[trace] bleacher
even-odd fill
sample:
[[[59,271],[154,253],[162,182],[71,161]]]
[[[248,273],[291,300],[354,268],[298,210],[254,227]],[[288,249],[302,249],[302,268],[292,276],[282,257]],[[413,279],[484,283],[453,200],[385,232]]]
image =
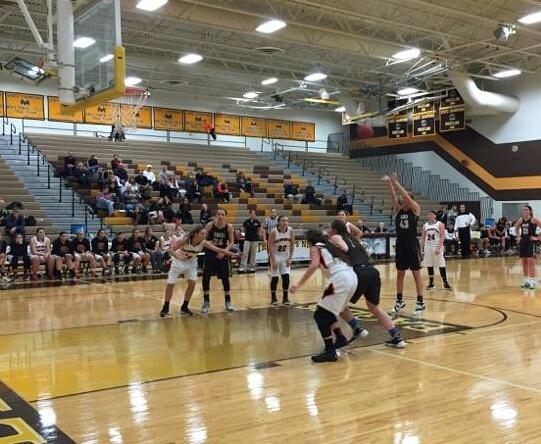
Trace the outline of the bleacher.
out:
[[[381,179],[381,174],[354,161],[340,154],[305,152],[294,151],[296,162],[303,163],[303,158],[307,159],[306,163],[313,166],[314,170],[319,171],[327,171],[332,175],[323,175],[323,179],[333,183],[336,177],[344,178],[346,183],[339,182],[340,189],[346,190],[348,195],[352,194],[354,186],[357,197],[363,196],[365,202],[369,203],[373,202],[375,208],[390,216],[392,209],[390,196],[388,188]],[[434,209],[438,209],[440,204],[424,196],[414,195],[415,199],[420,205],[423,212]],[[285,151],[280,154],[287,158],[289,152]]]
[[[157,177],[162,165],[166,165],[169,171],[173,171],[178,179],[183,179],[200,168],[210,173],[215,179],[225,181],[233,196],[229,203],[220,205],[228,210],[230,222],[238,226],[246,219],[248,209],[255,209],[258,217],[262,218],[269,213],[272,208],[276,208],[279,214],[287,215],[293,227],[306,228],[317,227],[328,223],[334,219],[336,214],[336,200],[323,197],[322,206],[292,203],[283,197],[283,180],[288,180],[297,185],[302,192],[307,184],[303,178],[289,175],[279,168],[268,164],[267,160],[245,148],[161,143],[141,141],[112,142],[106,139],[80,137],[34,134],[28,136],[31,141],[60,172],[63,167],[63,159],[70,150],[78,161],[85,162],[92,152],[96,155],[102,167],[109,168],[114,153],[118,154],[122,159],[129,176],[142,172],[148,164],[152,164]],[[104,219],[116,232],[132,230],[133,226],[131,219],[118,211],[115,216]],[[236,188],[236,175],[242,171],[253,182],[254,196],[239,192]],[[92,199],[100,192],[96,183],[90,190],[79,190]],[[207,203],[213,215],[218,205],[212,200],[210,191],[207,196]],[[196,203],[192,205],[192,215],[195,221],[198,220],[200,205]],[[151,200],[159,199],[159,192],[153,190]],[[354,214],[350,219],[359,220],[359,214]],[[158,233],[161,228],[157,225],[153,227]]]

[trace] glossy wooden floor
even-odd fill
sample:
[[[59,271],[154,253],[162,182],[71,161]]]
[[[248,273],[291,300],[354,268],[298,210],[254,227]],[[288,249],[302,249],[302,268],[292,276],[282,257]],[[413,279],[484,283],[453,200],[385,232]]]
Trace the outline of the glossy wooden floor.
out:
[[[412,280],[407,278],[408,315],[398,320],[409,343],[405,350],[389,349],[380,344],[387,336],[364,311],[357,311],[372,333],[364,342],[342,354],[338,363],[313,365],[308,356],[322,348],[309,305],[316,300],[322,285],[319,277],[294,298],[297,308],[268,308],[267,273],[235,277],[232,284],[236,313],[223,314],[223,297],[218,285],[211,295],[213,313],[207,317],[159,319],[164,280],[0,292],[0,380],[37,410],[42,428],[56,426],[77,443],[369,443],[416,444],[449,443],[540,443],[539,414],[541,407],[541,292],[520,290],[521,270],[516,257],[449,262],[448,269],[454,292],[434,291],[427,295],[428,309],[422,321],[409,316],[414,302]],[[394,298],[394,265],[382,265],[384,307],[389,308]],[[202,297],[199,285],[191,307],[199,310]],[[175,298],[175,312],[184,286],[180,283]],[[0,444],[16,442],[2,436],[0,415]],[[65,442],[52,436],[46,442]]]

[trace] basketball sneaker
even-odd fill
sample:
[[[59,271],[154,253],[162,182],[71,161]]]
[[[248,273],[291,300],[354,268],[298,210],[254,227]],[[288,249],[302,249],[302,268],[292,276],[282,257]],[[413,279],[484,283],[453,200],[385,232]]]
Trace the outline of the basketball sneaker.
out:
[[[233,312],[234,310],[233,305],[231,301],[227,301],[225,304],[225,310],[228,312]]]
[[[521,288],[529,289],[530,287],[530,283],[531,285],[530,281],[525,280],[521,286]]]
[[[314,363],[333,362],[337,361],[337,357],[335,349],[326,349],[321,353],[317,355],[312,356],[311,359]]]
[[[164,306],[160,312],[160,317],[167,317],[169,314],[169,310],[168,308]]]
[[[350,343],[360,338],[361,340],[369,335],[369,331],[368,330],[361,327],[358,327],[353,330],[353,334],[349,342]]]
[[[192,311],[187,307],[181,307],[180,310],[180,314],[186,316],[192,316],[194,315]]]
[[[435,286],[433,282],[431,282],[426,288],[426,290],[434,290],[435,288]]]
[[[400,333],[398,333],[391,339],[385,342],[385,345],[396,348],[405,348],[406,344],[406,343]]]
[[[426,308],[426,304],[423,302],[417,301],[415,308],[415,314],[422,314],[422,313]]]
[[[443,287],[444,290],[447,290],[452,291],[453,289],[448,282],[444,282]]]
[[[334,344],[334,348],[337,349],[339,349],[348,345],[349,343],[349,342],[345,336],[339,336],[336,340]]]
[[[208,313],[210,309],[210,302],[206,301],[204,301],[201,310],[201,314],[208,314]]]
[[[291,303],[288,298],[283,298],[282,304],[285,305],[291,305]]]
[[[536,287],[536,281],[535,279],[531,279],[529,283],[529,288],[531,289],[535,289]]]
[[[272,298],[271,299],[271,305],[276,306],[279,304],[277,299],[278,298],[274,297]]]
[[[405,308],[406,304],[404,300],[399,300],[397,299],[392,309],[391,310],[391,314],[397,314],[399,313],[401,309]]]

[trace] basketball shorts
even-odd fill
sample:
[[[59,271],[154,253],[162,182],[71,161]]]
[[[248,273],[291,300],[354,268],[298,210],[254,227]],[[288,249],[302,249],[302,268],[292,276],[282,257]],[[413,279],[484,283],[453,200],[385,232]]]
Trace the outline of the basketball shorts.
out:
[[[445,267],[445,260],[443,252],[443,246],[440,250],[440,254],[436,256],[436,249],[437,248],[425,245],[424,252],[424,256],[423,265],[426,267],[436,267],[441,268]]]
[[[530,258],[535,257],[535,243],[531,241],[525,240],[527,241],[521,240],[519,244],[519,257],[524,258]]]
[[[350,269],[335,274],[331,279],[328,285],[320,299],[317,305],[337,316],[344,310],[357,289],[357,276],[354,271]]]
[[[197,278],[197,260],[181,261],[173,257],[172,263],[170,269],[168,273],[167,284],[175,284],[179,277],[179,275],[183,274],[187,280],[195,281]]]
[[[277,256],[276,257],[277,262],[276,265],[273,269],[271,266],[270,274],[271,272],[271,277],[278,277],[285,274],[290,274],[291,270],[291,269],[288,265],[288,256],[283,257]]]
[[[34,260],[34,258],[39,258],[40,265],[41,264],[45,264],[46,262],[46,260],[44,256],[30,254],[31,261],[32,260]]]
[[[418,241],[419,240],[415,240],[411,242],[396,242],[396,254],[395,261],[397,270],[408,270],[408,269],[413,271],[421,269],[421,258],[420,245]]]
[[[88,252],[78,253],[74,253],[74,255],[75,259],[80,261],[81,262],[86,262],[92,257],[92,253]]]
[[[350,301],[353,304],[357,303],[361,296],[365,296],[366,300],[374,305],[379,305],[380,299],[381,283],[380,274],[378,270],[371,266],[355,266],[354,270],[357,276],[358,283],[355,291]]]
[[[103,260],[108,259],[106,258],[111,258],[111,256],[109,253],[105,253],[97,254],[99,253],[94,253],[94,258],[95,256],[96,261],[100,262]]]
[[[203,270],[203,276],[216,276],[220,279],[224,279],[229,278],[230,274],[230,261],[228,256],[222,259],[218,259],[214,256],[206,255]]]

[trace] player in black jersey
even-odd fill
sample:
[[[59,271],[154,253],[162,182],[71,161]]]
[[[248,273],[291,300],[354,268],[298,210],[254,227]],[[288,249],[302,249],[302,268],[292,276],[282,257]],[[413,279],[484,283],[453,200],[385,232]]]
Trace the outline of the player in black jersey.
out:
[[[396,301],[391,313],[396,316],[402,308],[406,305],[403,299],[403,292],[405,275],[407,270],[411,270],[415,281],[417,293],[417,301],[415,309],[415,313],[421,313],[426,309],[423,296],[424,286],[421,271],[421,254],[417,228],[421,209],[419,205],[398,181],[395,172],[391,177],[385,176],[382,178],[389,188],[391,196],[393,210],[396,212],[396,251],[395,260],[397,272],[397,279],[396,283],[397,295]],[[397,190],[401,197],[400,202],[397,196]]]
[[[105,275],[111,274],[111,269],[112,257],[109,252],[109,248],[108,239],[106,233],[104,229],[100,229],[92,240],[91,245],[93,254],[96,260],[102,267],[102,274]]]
[[[536,284],[535,273],[535,252],[536,242],[540,240],[540,236],[536,236],[537,227],[541,227],[541,221],[534,217],[531,206],[526,205],[522,209],[522,215],[515,224],[516,235],[519,240],[519,255],[521,259],[523,269],[524,281],[522,285],[523,288],[535,288]]]
[[[357,289],[349,302],[354,304],[359,300],[361,296],[365,296],[365,301],[368,309],[378,320],[383,327],[389,332],[391,339],[386,341],[386,345],[398,348],[404,348],[406,344],[398,329],[386,312],[379,307],[381,286],[381,281],[379,271],[370,264],[370,260],[367,252],[360,242],[355,238],[353,234],[348,232],[348,226],[341,220],[338,219],[333,221],[328,231],[329,241],[339,248],[341,243],[334,241],[337,239],[342,239],[348,248],[346,252],[351,262],[352,267],[356,274],[358,279]],[[340,315],[350,326],[353,331],[353,336],[349,343],[360,337],[366,337],[368,333],[367,329],[362,328],[359,322],[353,315],[350,309],[346,308]],[[335,332],[338,344],[341,332]]]
[[[233,307],[230,295],[230,261],[228,257],[205,248],[205,262],[203,270],[203,281],[204,302],[201,310],[202,315],[208,313],[210,306],[210,281],[212,276],[217,276],[222,282],[224,291],[226,311],[233,312]],[[222,208],[218,208],[215,219],[206,226],[207,240],[217,247],[222,249],[229,250],[233,249],[234,237],[234,229],[232,224],[227,223],[226,219],[227,211]]]

